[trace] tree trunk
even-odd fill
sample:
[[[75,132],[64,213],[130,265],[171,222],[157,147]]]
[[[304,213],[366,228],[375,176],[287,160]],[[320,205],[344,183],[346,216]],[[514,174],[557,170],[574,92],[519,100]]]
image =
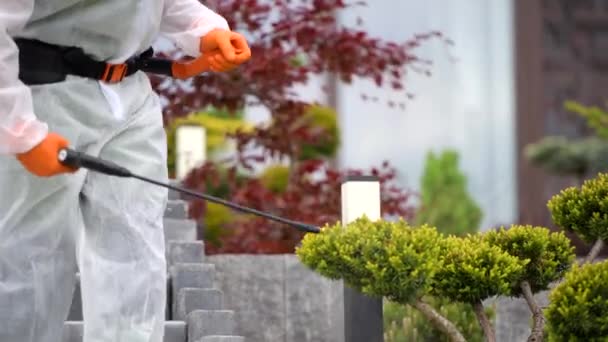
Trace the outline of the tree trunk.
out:
[[[603,240],[599,239],[598,238],[586,257],[583,262],[583,265],[587,263],[592,263],[597,257],[601,251],[604,245],[604,244]]]
[[[496,342],[495,333],[494,329],[485,312],[485,309],[481,301],[473,304],[473,308],[480,325],[482,329],[487,342]]]
[[[450,321],[444,317],[438,312],[430,305],[426,303],[419,299],[414,303],[414,307],[418,310],[438,329],[449,337],[452,342],[467,342],[463,336],[456,326]]]
[[[524,297],[532,313],[533,317],[533,327],[530,335],[527,341],[530,342],[539,342],[543,341],[543,333],[545,322],[545,318],[542,310],[537,303],[533,295],[530,284],[526,281],[523,281],[520,285],[523,292]]]

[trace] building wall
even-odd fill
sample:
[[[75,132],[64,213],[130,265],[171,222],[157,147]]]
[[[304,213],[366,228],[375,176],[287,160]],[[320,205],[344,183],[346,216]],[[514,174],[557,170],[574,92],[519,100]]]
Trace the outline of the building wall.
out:
[[[529,164],[523,157],[521,152],[526,145],[537,141],[546,135],[561,135],[573,138],[590,134],[585,121],[564,110],[564,100],[576,100],[584,104],[605,107],[606,91],[608,84],[608,55],[605,48],[608,41],[608,4],[602,1],[582,0],[578,1],[558,0],[516,0],[515,15],[516,67],[518,134],[519,166],[518,171],[520,194],[519,201],[520,221],[532,224],[553,227],[549,211],[546,206],[547,201],[565,187],[577,184],[576,179],[551,175]],[[579,253],[586,253],[586,248],[579,239],[573,238]]]
[[[429,41],[416,50],[418,55],[433,62],[431,77],[414,72],[409,72],[406,87],[415,97],[409,101],[403,92],[398,93],[385,89],[378,89],[370,83],[357,81],[351,85],[338,85],[337,100],[343,134],[343,145],[340,155],[340,164],[345,167],[367,168],[388,159],[398,170],[400,183],[418,191],[426,153],[430,150],[438,151],[444,148],[454,148],[461,152],[461,165],[468,177],[470,191],[485,212],[481,228],[514,222],[516,216],[515,135],[512,42],[512,17],[511,0],[479,0],[459,1],[455,0],[405,1],[375,0],[367,6],[346,12],[339,17],[344,24],[352,25],[359,15],[365,23],[364,27],[373,35],[396,41],[407,40],[417,33],[439,30],[455,43],[451,47],[439,40]],[[377,103],[361,100],[361,92],[380,98]],[[405,109],[391,108],[386,103],[391,100],[405,103]]]

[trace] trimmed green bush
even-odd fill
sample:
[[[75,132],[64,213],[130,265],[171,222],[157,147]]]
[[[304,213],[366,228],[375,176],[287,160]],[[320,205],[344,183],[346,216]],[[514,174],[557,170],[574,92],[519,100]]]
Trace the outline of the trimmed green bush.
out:
[[[546,228],[527,225],[514,225],[508,229],[502,228],[484,233],[483,238],[491,245],[497,246],[508,254],[517,258],[525,265],[521,278],[512,288],[512,295],[522,295],[520,285],[521,281],[528,281],[533,293],[546,290],[550,283],[561,278],[570,267],[575,257],[574,248],[563,232],[551,232]]]
[[[438,231],[447,235],[452,234],[460,235],[477,232],[482,216],[481,211],[468,192],[466,177],[459,167],[459,160],[458,153],[453,150],[446,150],[439,154],[431,152],[427,154],[425,167],[421,182],[421,194],[422,206],[416,216],[416,225],[426,224],[437,227]],[[396,308],[397,304],[388,302],[384,307],[385,317],[391,317],[385,325],[387,341],[448,341],[449,337],[429,322],[427,318],[416,309],[409,307]],[[441,314],[456,325],[469,341],[483,341],[483,335],[474,312],[470,304],[464,303],[451,303],[447,300],[426,296],[424,301],[429,303]],[[488,316],[492,316],[492,309],[487,309]]]
[[[592,242],[599,239],[606,240],[608,237],[608,174],[599,173],[596,178],[585,181],[581,187],[570,187],[561,191],[559,194],[554,196],[548,203],[548,207],[551,213],[553,221],[564,230],[575,233],[587,242]]]
[[[526,263],[502,250],[497,246],[491,245],[477,234],[462,238],[453,236],[447,237],[444,242],[444,246],[441,256],[442,266],[437,271],[433,285],[433,294],[458,302],[469,303],[478,303],[490,297],[498,295],[512,295],[514,286],[521,278],[524,272],[524,267]]]
[[[385,342],[409,342],[413,341],[430,342],[450,342],[449,337],[444,334],[429,322],[428,318],[426,317],[416,309],[408,305],[385,301],[383,308],[384,330]],[[452,303],[444,299],[439,299],[432,297],[425,297],[423,300],[431,305],[443,316],[455,324],[469,342],[484,342],[483,334],[473,310],[469,304],[457,303]],[[489,317],[493,317],[493,309],[487,308],[486,313]]]
[[[232,210],[225,206],[207,201],[206,206],[206,212],[204,218],[204,239],[206,243],[210,243],[216,246],[221,246],[221,237],[228,234],[226,227],[229,224],[235,221],[236,214]]]
[[[444,241],[440,259],[443,263],[436,273],[432,286],[432,295],[454,302],[469,303],[473,308],[487,341],[495,341],[495,334],[493,326],[486,313],[486,309],[482,304],[485,299],[500,295],[512,295],[514,286],[521,278],[526,263],[484,240],[480,233],[464,237],[448,236]]]
[[[262,184],[268,189],[275,193],[280,193],[284,192],[287,188],[289,181],[290,168],[286,166],[280,165],[273,165],[268,167],[260,174],[259,178]]]
[[[340,130],[339,132],[337,113],[333,108],[319,105],[312,105],[307,110],[303,117],[307,124],[318,129],[324,130],[327,132],[326,139],[310,144],[303,144],[299,158],[300,160],[304,160],[320,158],[332,158],[336,155],[340,142]]]
[[[307,234],[302,241],[302,245],[296,249],[296,253],[302,262],[310,268],[331,279],[342,279],[351,286],[369,295],[384,297],[390,300],[404,304],[411,302],[428,292],[434,274],[440,267],[439,253],[441,236],[434,228],[428,226],[411,227],[403,220],[392,222],[382,220],[375,222],[363,217],[343,227],[339,224],[323,227],[321,234]]]
[[[426,224],[436,227],[441,233],[460,235],[477,231],[482,217],[482,211],[472,198],[467,189],[466,177],[459,169],[459,161],[458,152],[451,150],[447,150],[436,156],[433,152],[428,153],[421,183],[421,208],[416,216],[416,225]]]
[[[608,340],[608,292],[608,261],[594,264],[586,264],[581,267],[575,265],[572,270],[566,274],[565,280],[554,289],[549,296],[550,304],[546,312],[548,320],[547,330],[550,341],[582,341],[591,342]]]

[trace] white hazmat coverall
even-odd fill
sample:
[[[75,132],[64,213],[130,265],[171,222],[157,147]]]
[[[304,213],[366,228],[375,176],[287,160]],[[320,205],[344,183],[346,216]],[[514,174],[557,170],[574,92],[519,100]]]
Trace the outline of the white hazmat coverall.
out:
[[[199,54],[200,38],[213,29],[228,29],[227,21],[195,0],[0,0],[0,342],[59,342],[74,290],[75,273],[79,267],[82,288],[85,342],[162,342],[166,295],[166,269],[162,221],[167,195],[166,190],[135,180],[106,176],[81,169],[77,173],[45,178],[33,176],[23,168],[13,155],[29,150],[43,139],[48,132],[56,132],[69,140],[72,148],[113,161],[145,176],[167,180],[166,145],[159,100],[144,72],[138,72],[119,83],[105,84],[92,79],[70,76],[63,82],[27,87],[18,78],[18,49],[13,39],[19,37],[36,39],[52,44],[80,47],[97,60],[118,63],[146,50],[160,33],[170,39],[188,55],[195,57]]]

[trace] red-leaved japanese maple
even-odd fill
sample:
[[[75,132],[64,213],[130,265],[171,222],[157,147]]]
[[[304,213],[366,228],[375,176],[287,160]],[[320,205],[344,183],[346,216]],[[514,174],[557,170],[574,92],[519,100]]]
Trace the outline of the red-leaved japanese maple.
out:
[[[355,27],[345,27],[336,21],[335,13],[364,3],[348,3],[342,0],[210,0],[204,4],[226,17],[231,28],[246,35],[252,50],[252,59],[234,71],[226,73],[206,73],[192,79],[186,83],[153,77],[153,85],[164,100],[164,117],[166,124],[173,119],[211,106],[236,111],[251,105],[264,106],[271,115],[270,123],[256,127],[253,131],[236,133],[237,153],[227,167],[230,179],[224,194],[230,200],[292,219],[319,225],[340,220],[340,182],[346,175],[364,172],[360,170],[338,170],[326,159],[299,160],[301,145],[323,141],[324,131],[312,128],[299,120],[311,103],[301,100],[294,91],[294,86],[305,84],[315,75],[333,75],[342,82],[349,83],[356,78],[373,80],[377,86],[404,91],[404,98],[409,95],[405,89],[404,81],[407,70],[425,72],[429,62],[416,57],[412,52],[426,39],[442,36],[438,31],[417,35],[401,43],[370,37],[366,32]],[[302,236],[298,231],[261,219],[249,218],[225,227],[232,233],[223,238],[221,246],[208,246],[208,253],[274,253],[291,252]],[[234,181],[237,166],[251,168],[254,164],[275,157],[287,157],[292,160],[291,171],[287,188],[283,193],[276,193],[265,188],[259,180]],[[387,162],[380,167],[369,170],[381,178],[383,213],[411,218],[413,209],[410,203],[411,193],[394,185],[395,171]],[[184,182],[188,187],[205,191],[207,182],[217,176],[217,162],[209,162],[204,166],[192,172]],[[193,201],[189,214],[200,221],[205,212],[203,203]],[[247,153],[253,145],[259,153]],[[312,174],[325,176],[311,178]]]

